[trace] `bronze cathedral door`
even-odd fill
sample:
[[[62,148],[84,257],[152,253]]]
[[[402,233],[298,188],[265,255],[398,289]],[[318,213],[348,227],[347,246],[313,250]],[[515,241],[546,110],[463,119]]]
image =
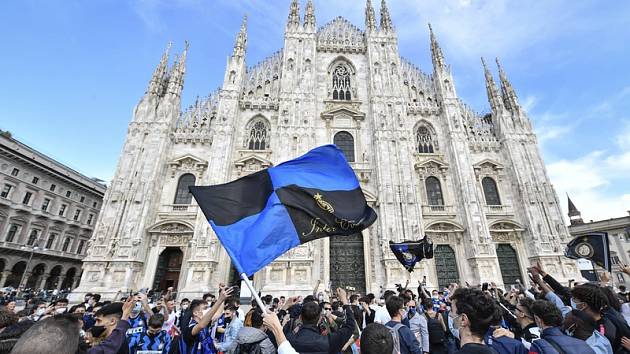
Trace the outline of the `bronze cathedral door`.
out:
[[[330,237],[330,280],[333,291],[338,287],[342,288],[351,287],[355,289],[354,293],[365,294],[366,279],[365,276],[365,267],[363,237],[361,233],[348,236],[334,236]]]

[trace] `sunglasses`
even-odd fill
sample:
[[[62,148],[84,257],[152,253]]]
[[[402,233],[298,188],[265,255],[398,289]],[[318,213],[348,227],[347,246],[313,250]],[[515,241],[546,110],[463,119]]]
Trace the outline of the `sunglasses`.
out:
[[[326,308],[326,307],[323,309],[329,311],[333,309],[331,308]]]

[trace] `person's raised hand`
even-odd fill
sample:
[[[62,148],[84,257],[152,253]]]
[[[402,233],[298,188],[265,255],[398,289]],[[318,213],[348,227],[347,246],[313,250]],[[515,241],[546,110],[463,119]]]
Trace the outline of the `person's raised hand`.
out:
[[[269,329],[278,331],[282,331],[282,325],[281,325],[277,315],[273,313],[264,313],[263,316],[263,322]]]
[[[494,338],[498,338],[503,336],[511,338],[513,338],[516,336],[512,332],[504,328],[499,328],[494,330],[492,335]]]
[[[337,288],[336,290],[337,298],[341,301],[343,305],[347,305],[348,303],[347,294],[345,290],[341,288]]]
[[[221,288],[219,292],[219,296],[217,300],[219,302],[223,302],[233,293],[235,288],[234,287],[231,287],[227,288]]]
[[[286,310],[288,309],[296,303],[298,302],[299,296],[294,296],[287,298],[282,308]]]
[[[601,277],[600,278],[602,283],[609,283],[611,279],[610,273],[606,271],[601,275]]]
[[[126,321],[129,317],[135,305],[134,297],[130,296],[129,296],[123,304],[122,309],[122,319]]]
[[[621,344],[625,349],[630,350],[630,339],[624,336],[621,340]]]

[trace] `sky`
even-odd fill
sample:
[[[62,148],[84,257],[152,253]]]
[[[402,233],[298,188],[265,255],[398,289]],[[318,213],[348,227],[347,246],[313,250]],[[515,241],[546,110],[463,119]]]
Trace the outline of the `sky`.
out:
[[[19,140],[87,175],[109,181],[113,176],[133,109],[141,97],[167,43],[173,41],[173,52],[181,52],[185,39],[190,42],[182,106],[192,104],[197,96],[207,95],[222,83],[227,57],[231,52],[243,15],[248,14],[248,65],[253,65],[282,47],[289,0],[89,0],[7,0],[0,3],[0,37],[3,53],[0,57],[0,129],[8,130]],[[614,2],[562,0],[535,1],[479,0],[388,0],[388,6],[399,37],[400,54],[430,74],[431,68],[427,23],[431,23],[453,72],[455,84],[460,97],[479,112],[489,111],[480,56],[491,62],[498,56],[535,128],[549,176],[558,193],[566,215],[566,193],[570,195],[586,220],[598,220],[627,215],[630,205],[630,73],[627,67],[630,63],[630,2]],[[365,0],[314,0],[317,22],[319,27],[341,15],[363,29]],[[381,1],[373,0],[378,15]]]

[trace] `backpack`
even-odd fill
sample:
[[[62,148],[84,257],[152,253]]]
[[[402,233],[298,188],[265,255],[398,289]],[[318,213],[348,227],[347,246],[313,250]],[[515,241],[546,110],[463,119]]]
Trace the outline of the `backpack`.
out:
[[[233,353],[234,354],[262,354],[263,352],[261,346],[260,347],[261,342],[268,338],[269,337],[266,337],[261,340],[256,342],[250,343],[248,343],[238,344]]]
[[[389,330],[393,338],[393,350],[392,354],[399,354],[401,353],[400,344],[400,336],[398,332],[399,329],[404,326],[404,325],[400,323],[396,323],[393,327],[386,326]]]
[[[429,317],[431,316],[426,315],[427,320],[427,324],[429,336],[429,340],[430,344],[439,344],[444,343],[446,336],[445,331],[441,323],[438,319]]]

